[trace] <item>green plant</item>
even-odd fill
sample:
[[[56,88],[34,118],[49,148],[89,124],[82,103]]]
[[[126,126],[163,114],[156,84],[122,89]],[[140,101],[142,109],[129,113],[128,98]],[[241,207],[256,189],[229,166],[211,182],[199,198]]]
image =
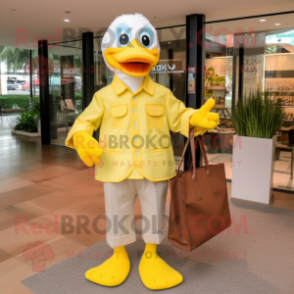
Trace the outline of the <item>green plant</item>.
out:
[[[15,108],[26,109],[29,107],[30,96],[28,95],[1,95],[0,98],[0,105],[5,109],[11,109]],[[33,96],[33,104],[39,103],[39,96]],[[76,95],[75,98],[75,100],[82,100],[82,96],[80,95]]]
[[[11,109],[16,108],[27,109],[29,106],[30,96],[28,95],[4,95],[0,96],[0,105],[5,109]],[[37,103],[39,100],[39,96],[33,96],[33,103]]]
[[[277,46],[273,46],[275,47],[268,47],[266,48],[266,52],[264,53],[268,54],[272,54],[277,53]]]
[[[39,100],[35,101],[32,103],[33,104],[29,106],[27,110],[32,113],[33,113],[37,114],[40,118],[40,105]]]
[[[40,117],[40,105],[38,101],[36,101],[31,105],[29,106],[27,110],[21,113],[19,117],[17,117],[16,121],[17,123],[15,127],[15,130],[29,132],[38,132],[38,125]]]
[[[36,113],[28,111],[25,111],[21,113],[19,117],[16,118],[17,123],[15,127],[15,130],[29,132],[38,132],[38,129],[39,115]]]
[[[2,61],[6,61],[7,69],[10,71],[23,70],[25,64],[28,64],[29,60],[29,51],[28,49],[16,48],[17,47],[4,46],[3,50],[1,51],[1,55]],[[32,59],[33,71],[37,71],[38,69],[38,50],[33,50],[32,53]],[[60,56],[52,54],[49,54],[49,59],[52,63],[59,62],[60,58]]]
[[[249,96],[245,95],[242,100],[238,102],[238,105],[232,109],[231,119],[237,134],[240,136],[256,137],[261,138],[272,138],[276,133],[281,126],[283,121],[283,112],[280,104],[275,104],[270,100],[268,98],[268,92],[263,95],[258,91],[255,93],[250,93]]]

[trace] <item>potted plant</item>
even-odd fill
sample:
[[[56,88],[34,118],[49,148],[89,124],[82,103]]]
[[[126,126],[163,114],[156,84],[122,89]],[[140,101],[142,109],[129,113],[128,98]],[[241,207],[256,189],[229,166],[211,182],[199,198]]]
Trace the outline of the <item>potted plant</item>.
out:
[[[40,136],[39,132],[38,132],[40,116],[40,108],[39,103],[34,102],[26,111],[25,111],[21,113],[19,117],[17,117],[16,121],[16,125],[11,133],[25,135],[31,137],[36,137]]]
[[[232,197],[235,198],[269,204],[271,199],[271,193],[273,169],[274,152],[275,146],[274,138],[276,133],[282,125],[283,119],[283,112],[280,103],[274,105],[273,101],[268,99],[268,95],[266,92],[263,96],[259,91],[244,97],[239,101],[237,106],[232,109],[231,119],[237,134],[234,138],[232,178]]]

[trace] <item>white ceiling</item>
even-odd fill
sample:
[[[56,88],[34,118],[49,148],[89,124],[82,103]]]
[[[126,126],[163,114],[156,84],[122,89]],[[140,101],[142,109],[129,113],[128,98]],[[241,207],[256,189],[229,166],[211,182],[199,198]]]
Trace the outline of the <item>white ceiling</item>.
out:
[[[90,30],[97,34],[105,29],[116,16],[126,13],[133,13],[138,12],[144,14],[156,27],[160,27],[178,24],[184,24],[186,15],[197,13],[206,15],[207,21],[247,16],[288,11],[294,10],[294,0],[221,0],[211,0],[207,1],[199,0],[149,0],[145,2],[136,0],[113,0],[108,2],[91,0],[78,1],[66,0],[25,0],[11,0],[7,1],[1,0],[0,21],[0,45],[6,45],[15,46],[18,40],[16,30],[20,29],[28,35],[25,39],[30,46],[32,46],[32,38],[39,39],[43,39],[60,31],[60,40],[78,38],[81,36],[81,32]],[[277,20],[285,25],[287,17],[288,26],[294,28],[294,17],[278,16]],[[267,24],[260,24],[258,20],[255,24],[250,23],[257,27]],[[73,34],[70,37],[65,35],[66,31]],[[71,19],[69,23],[63,22],[67,18]],[[65,10],[70,10],[71,14],[65,14]],[[27,47],[23,43],[19,43],[20,47]]]

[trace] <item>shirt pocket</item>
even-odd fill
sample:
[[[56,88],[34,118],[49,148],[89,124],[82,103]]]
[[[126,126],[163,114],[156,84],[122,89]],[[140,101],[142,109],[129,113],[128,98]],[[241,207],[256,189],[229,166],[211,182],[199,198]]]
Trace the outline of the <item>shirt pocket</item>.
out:
[[[146,104],[145,107],[146,112],[147,122],[148,129],[160,129],[164,127],[165,108],[165,104],[155,103],[153,104]]]
[[[119,105],[115,105],[111,106],[112,123],[112,127],[117,129],[121,129],[125,127],[128,110],[128,105],[126,104],[117,104]]]

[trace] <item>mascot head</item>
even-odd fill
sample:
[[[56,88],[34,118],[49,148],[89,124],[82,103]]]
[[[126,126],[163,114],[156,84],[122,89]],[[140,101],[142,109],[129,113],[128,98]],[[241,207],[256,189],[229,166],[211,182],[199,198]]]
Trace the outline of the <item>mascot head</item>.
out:
[[[118,17],[112,22],[104,36],[101,44],[103,56],[108,68],[115,73],[119,73],[121,72],[129,76],[138,77],[144,77],[155,67],[158,62],[160,53],[160,48],[156,30],[144,16],[140,14],[131,14],[129,15],[123,15]]]

